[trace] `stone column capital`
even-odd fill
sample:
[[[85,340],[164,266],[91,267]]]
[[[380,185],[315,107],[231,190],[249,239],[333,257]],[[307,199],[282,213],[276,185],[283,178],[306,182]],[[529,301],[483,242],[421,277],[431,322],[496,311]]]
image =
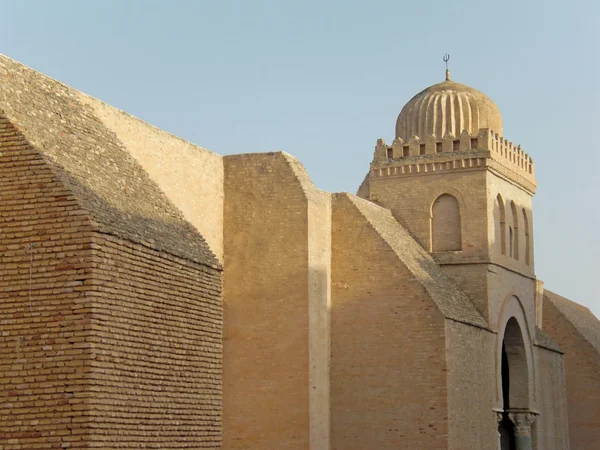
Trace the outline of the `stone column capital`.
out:
[[[499,425],[502,421],[503,419],[503,413],[499,411],[494,411],[496,418],[496,419]]]
[[[536,414],[529,412],[508,412],[509,419],[513,422],[515,435],[517,437],[531,437],[531,425],[535,422],[536,418]]]

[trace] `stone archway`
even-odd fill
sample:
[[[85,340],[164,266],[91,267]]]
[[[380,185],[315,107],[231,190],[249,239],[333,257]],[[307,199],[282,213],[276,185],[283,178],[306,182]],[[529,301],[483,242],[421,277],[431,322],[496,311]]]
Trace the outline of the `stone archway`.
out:
[[[532,450],[531,425],[535,419],[535,415],[530,410],[530,370],[528,362],[527,353],[522,331],[518,321],[515,317],[510,317],[505,326],[501,349],[501,379],[503,412],[498,415],[499,424],[500,444],[501,450]]]

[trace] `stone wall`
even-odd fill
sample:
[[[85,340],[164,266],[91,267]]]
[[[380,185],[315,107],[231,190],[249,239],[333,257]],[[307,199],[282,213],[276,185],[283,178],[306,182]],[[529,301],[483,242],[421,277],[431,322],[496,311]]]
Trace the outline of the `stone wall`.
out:
[[[496,335],[487,330],[451,320],[446,320],[446,342],[448,401],[448,419],[449,425],[448,450],[474,449],[497,450],[497,426],[496,415],[493,409],[496,389]]]
[[[81,102],[91,106],[97,116],[108,129],[112,130],[147,173],[153,181],[157,183],[174,205],[181,210],[185,218],[198,229],[220,261],[223,259],[223,157],[170,134],[98,100],[78,92]]]
[[[219,448],[221,441],[221,271],[210,258],[210,265],[202,265],[95,231],[93,221],[43,157],[7,119],[0,119],[0,204],[1,298],[0,307],[2,359],[0,363],[0,442],[7,448],[86,448],[90,446],[125,448],[153,447],[162,449],[188,447]]]
[[[369,183],[371,200],[391,210],[393,214],[408,230],[427,251],[431,251],[431,209],[434,202],[441,194],[452,194],[458,201],[460,207],[462,247],[461,259],[476,262],[487,259],[487,226],[485,176],[485,171],[478,169],[465,169],[465,172],[451,172],[445,173],[433,172],[414,174],[403,176],[387,176],[383,177],[371,176]]]
[[[534,277],[532,198],[531,194],[491,172],[487,176],[487,188],[489,193],[487,197],[488,235],[488,245],[490,249],[490,258],[495,263],[516,272],[525,274],[530,277]],[[497,197],[500,193],[504,204],[505,214],[505,256],[501,252],[500,216]],[[523,215],[523,208],[526,212],[528,221],[529,237],[529,264],[525,263],[526,247],[525,225]],[[509,233],[509,227],[513,227],[513,239],[514,243],[513,256],[510,256]],[[513,215],[511,205],[514,201],[516,212],[516,222],[518,230],[514,228]]]
[[[565,377],[563,361],[563,355],[557,351],[537,345],[534,349],[537,364],[536,368],[537,384],[537,408],[540,414],[532,426],[532,435],[536,450],[562,450],[586,448],[591,448],[574,444],[570,448],[566,389],[565,388]]]
[[[85,96],[67,86],[0,55],[0,107],[11,122],[16,125],[31,144],[42,153],[78,200],[83,209],[87,210],[93,219],[98,230],[200,263],[216,264],[216,258],[203,237],[190,223],[138,160],[112,129],[107,128]]]
[[[224,299],[225,305],[224,373],[224,449],[329,449],[329,320],[330,224],[329,196],[316,190],[297,161],[284,153],[225,156],[225,261]]]
[[[544,295],[543,310],[543,328],[545,332],[557,341],[564,353],[564,363],[571,448],[579,450],[591,450],[596,448],[600,438],[600,323],[587,308],[572,302],[546,290]]]
[[[93,270],[91,221],[72,194],[67,190],[42,158],[0,111],[0,393],[0,447],[4,449],[39,448],[83,448],[88,441],[90,432],[89,399],[93,382],[90,376],[94,352],[91,337],[92,298],[85,294],[91,289],[90,282]]]
[[[412,154],[404,157],[396,155],[401,150],[393,146],[389,148],[379,141],[367,184],[363,183],[361,194],[391,210],[399,222],[404,225],[424,248],[432,253],[433,257],[473,300],[481,313],[493,323],[509,289],[513,280],[506,285],[504,278],[498,282],[501,277],[488,276],[488,269],[495,273],[507,270],[523,275],[524,281],[517,280],[518,284],[528,283],[533,286],[534,272],[533,249],[533,226],[531,200],[532,192],[528,184],[518,185],[519,181],[505,176],[492,165],[495,150],[490,154],[483,152],[477,158],[477,152],[452,150],[452,144],[444,152],[424,155]],[[434,227],[432,207],[447,195],[457,199],[460,217],[453,214],[452,225],[460,221],[460,228],[454,234],[460,245],[434,247],[434,238],[439,236],[440,229],[446,232],[450,230],[448,219],[445,227]],[[500,219],[497,198],[498,193],[502,195],[505,206],[504,229],[505,255],[501,255]],[[513,228],[514,254],[509,256],[509,228]],[[506,153],[506,157],[523,162],[525,157],[515,150],[515,154]],[[392,151],[394,158],[386,160],[379,159],[386,148]],[[530,288],[526,298],[521,299],[529,306],[534,292]],[[512,201],[516,212],[513,222]],[[445,240],[449,242],[449,237],[442,232]],[[527,225],[523,213],[524,209],[527,217]],[[413,150],[413,154],[418,150],[419,144]],[[476,264],[486,264],[479,269]],[[457,249],[461,251],[438,251]]]
[[[94,351],[90,364],[94,380],[92,385],[93,395],[89,397],[90,419],[93,423],[92,446],[107,448],[221,448],[222,350],[221,271],[214,268],[197,264],[107,235],[96,233],[94,237],[94,269],[91,282],[95,289],[89,294],[93,300],[93,313],[90,324],[94,336],[90,338]]]
[[[332,407],[332,449],[346,449],[446,448],[448,433],[444,318],[419,281],[357,207],[347,194],[335,194],[333,203],[332,352],[331,385]]]

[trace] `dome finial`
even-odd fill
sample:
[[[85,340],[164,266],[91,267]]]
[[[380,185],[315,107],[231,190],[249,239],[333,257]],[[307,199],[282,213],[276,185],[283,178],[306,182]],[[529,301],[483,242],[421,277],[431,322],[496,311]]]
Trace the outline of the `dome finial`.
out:
[[[446,81],[450,81],[450,72],[448,68],[448,62],[450,58],[450,56],[449,54],[445,54],[443,57],[443,61],[445,62],[446,66],[445,79]]]

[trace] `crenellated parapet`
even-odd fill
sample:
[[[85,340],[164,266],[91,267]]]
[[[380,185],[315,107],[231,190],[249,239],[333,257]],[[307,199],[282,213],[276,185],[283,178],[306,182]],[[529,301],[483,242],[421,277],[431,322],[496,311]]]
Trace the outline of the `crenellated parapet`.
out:
[[[534,192],[536,187],[534,163],[532,158],[518,146],[507,140],[491,129],[480,129],[477,135],[473,135],[465,129],[458,137],[448,133],[441,139],[437,139],[433,134],[423,139],[415,135],[407,142],[398,137],[388,146],[383,139],[379,139],[375,148],[374,158],[371,164],[371,173],[375,176],[397,176],[430,173],[442,171],[471,169],[479,167],[487,167],[520,184],[528,190]]]

